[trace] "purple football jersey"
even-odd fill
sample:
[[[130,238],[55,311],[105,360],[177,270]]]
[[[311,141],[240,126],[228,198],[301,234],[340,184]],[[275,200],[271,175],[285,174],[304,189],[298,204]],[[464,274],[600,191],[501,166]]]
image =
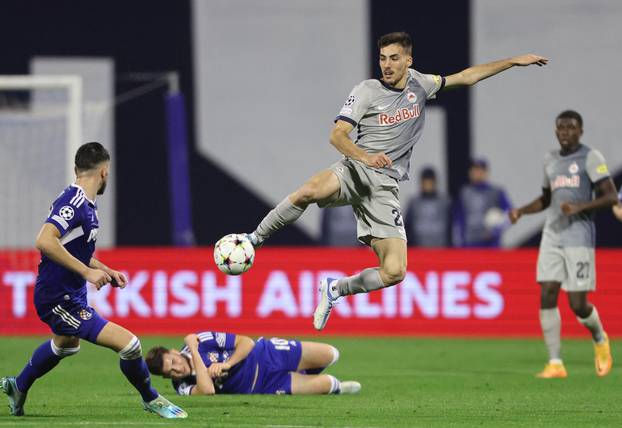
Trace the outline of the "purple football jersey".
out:
[[[88,266],[95,249],[95,243],[99,226],[96,203],[87,198],[83,189],[76,184],[72,184],[63,191],[53,203],[46,222],[54,225],[60,232],[60,241],[69,253]],[[78,274],[54,262],[42,254],[35,289],[35,298],[38,303],[43,303],[77,298],[86,301],[86,281]]]

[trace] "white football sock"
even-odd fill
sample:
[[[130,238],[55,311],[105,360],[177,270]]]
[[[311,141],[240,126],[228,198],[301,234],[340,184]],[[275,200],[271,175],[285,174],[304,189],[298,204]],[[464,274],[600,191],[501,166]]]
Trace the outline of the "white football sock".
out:
[[[557,307],[549,309],[540,309],[540,322],[543,334],[545,344],[549,354],[549,361],[554,362],[561,363],[561,319],[559,311]]]

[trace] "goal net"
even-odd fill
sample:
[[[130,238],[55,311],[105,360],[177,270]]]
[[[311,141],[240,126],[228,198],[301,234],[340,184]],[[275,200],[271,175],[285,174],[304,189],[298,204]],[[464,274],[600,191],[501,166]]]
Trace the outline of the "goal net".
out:
[[[0,249],[6,257],[13,250],[32,249],[36,235],[49,209],[49,205],[60,190],[73,180],[73,156],[81,142],[82,98],[81,78],[76,76],[33,76],[0,76]]]

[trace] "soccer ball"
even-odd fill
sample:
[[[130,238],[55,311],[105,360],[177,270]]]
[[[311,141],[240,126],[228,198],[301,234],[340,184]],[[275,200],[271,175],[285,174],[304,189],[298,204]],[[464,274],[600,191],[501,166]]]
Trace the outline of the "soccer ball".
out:
[[[239,275],[249,270],[253,263],[255,255],[254,247],[248,238],[242,234],[229,234],[220,239],[215,245],[214,252],[214,260],[219,270],[224,273],[230,275]]]

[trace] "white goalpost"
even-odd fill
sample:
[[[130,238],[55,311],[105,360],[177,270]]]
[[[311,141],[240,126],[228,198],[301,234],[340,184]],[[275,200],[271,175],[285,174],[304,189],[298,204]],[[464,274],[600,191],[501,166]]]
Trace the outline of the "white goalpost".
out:
[[[6,75],[0,78],[0,248],[32,248],[34,238],[54,196],[68,183],[74,180],[74,154],[82,142],[83,117],[82,94],[82,77],[73,75]]]

